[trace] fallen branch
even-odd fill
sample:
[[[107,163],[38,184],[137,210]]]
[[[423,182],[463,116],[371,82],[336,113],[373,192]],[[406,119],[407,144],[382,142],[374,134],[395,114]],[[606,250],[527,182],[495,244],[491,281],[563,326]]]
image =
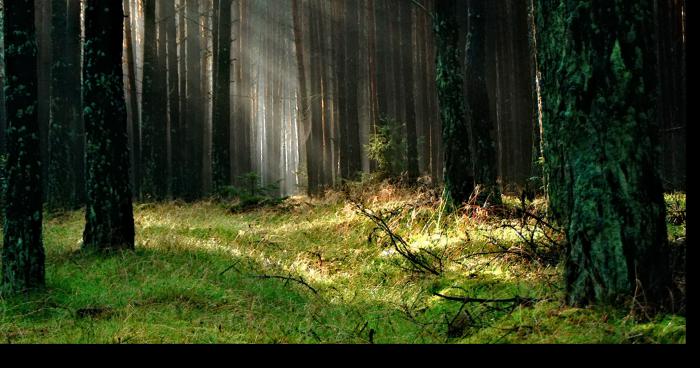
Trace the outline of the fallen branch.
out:
[[[425,249],[421,249],[421,252],[425,253],[438,260],[438,265],[435,265],[422,254],[417,254],[412,251],[410,245],[399,235],[394,232],[388,223],[391,219],[399,215],[403,209],[395,209],[387,213],[377,213],[365,207],[362,203],[353,201],[356,212],[364,216],[373,222],[376,226],[369,235],[368,241],[371,242],[376,232],[380,231],[388,235],[390,242],[395,250],[404,258],[409,261],[416,271],[428,273],[435,275],[441,275],[443,267],[442,259],[438,256]]]
[[[512,298],[502,299],[488,299],[465,297],[449,296],[434,292],[433,295],[446,299],[446,300],[462,302],[463,304],[474,303],[514,303],[518,305],[531,305],[540,300],[533,298],[525,298],[518,296]]]

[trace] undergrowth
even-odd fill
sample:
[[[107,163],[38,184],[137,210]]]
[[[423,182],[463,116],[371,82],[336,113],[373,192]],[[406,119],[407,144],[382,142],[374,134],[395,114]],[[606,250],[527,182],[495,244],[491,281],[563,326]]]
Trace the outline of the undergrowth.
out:
[[[555,235],[518,209],[537,215],[544,205],[539,199],[522,206],[521,199],[506,197],[500,210],[469,207],[448,215],[441,211],[440,195],[428,185],[415,190],[377,183],[371,187],[349,185],[344,192],[328,192],[324,198],[291,197],[277,204],[232,215],[229,202],[173,203],[135,205],[137,251],[105,256],[80,252],[83,212],[48,215],[43,227],[46,251],[47,289],[30,295],[0,299],[0,341],[7,343],[686,343],[685,317],[664,314],[649,322],[638,321],[629,311],[603,308],[578,309],[564,306],[561,264],[538,257],[537,246],[549,244],[546,237]],[[391,245],[390,236],[358,210],[357,203],[376,214],[395,213],[386,219],[387,228],[404,242],[407,250],[426,255],[439,272],[420,272]],[[684,222],[670,220],[670,238],[674,241],[685,236]],[[534,227],[532,250],[521,237]],[[666,200],[681,207],[679,194]],[[477,303],[481,299],[495,302]]]

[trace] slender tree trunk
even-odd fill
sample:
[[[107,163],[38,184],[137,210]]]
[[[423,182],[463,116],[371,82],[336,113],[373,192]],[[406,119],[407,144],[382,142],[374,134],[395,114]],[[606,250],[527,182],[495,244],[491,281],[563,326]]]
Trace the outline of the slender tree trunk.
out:
[[[7,92],[7,143],[8,155],[5,169],[7,180],[5,195],[6,201],[4,211],[5,219],[3,235],[2,264],[2,286],[6,291],[15,292],[44,287],[45,281],[45,258],[42,240],[42,207],[41,152],[35,148],[40,144],[37,111],[37,48],[34,5],[30,0],[10,0],[4,4],[5,65],[7,76],[4,87]]]
[[[543,104],[544,149],[548,179],[550,207],[554,215],[566,230],[568,241],[566,271],[567,301],[575,306],[593,303],[618,303],[630,296],[654,306],[661,306],[669,293],[670,275],[667,253],[667,235],[662,187],[658,169],[658,125],[656,114],[657,67],[653,44],[653,0],[626,1],[616,0],[579,7],[578,3],[559,0],[538,0],[538,45],[543,78],[542,90]]]
[[[159,41],[157,36],[158,26],[156,14],[156,0],[144,0],[144,52],[143,75],[142,104],[143,108],[142,121],[142,157],[143,169],[141,187],[143,196],[148,199],[163,200],[167,193],[167,166],[166,162],[167,150],[164,143],[167,132],[166,128],[167,120],[165,106],[167,108],[163,84],[168,82],[163,78],[165,65],[161,63],[159,55]]]
[[[230,88],[231,46],[231,0],[219,0],[218,19],[218,35],[215,39],[219,43],[214,47],[217,51],[215,88],[214,101],[213,138],[213,151],[212,169],[215,190],[231,183],[230,172],[230,111],[231,107]]]
[[[136,17],[135,14],[130,14],[130,0],[126,0],[125,10],[129,12],[125,21],[125,28],[126,48],[125,46],[127,70],[129,85],[128,93],[129,101],[129,111],[131,115],[129,132],[131,152],[130,158],[132,170],[131,181],[135,198],[141,198],[141,130],[136,71],[136,66],[137,60],[134,53],[135,45],[135,39],[132,32]]]
[[[188,173],[186,183],[187,189],[185,198],[190,201],[198,199],[202,192],[202,173],[203,151],[202,144],[203,140],[204,102],[202,95],[202,83],[201,79],[202,71],[201,54],[200,17],[198,0],[186,0],[187,11],[185,20],[187,29],[187,104],[186,135],[185,133],[187,155],[186,169]]]
[[[299,146],[300,153],[303,145],[306,151],[307,153],[310,147],[310,136],[312,127],[310,119],[311,103],[307,85],[307,68],[305,46],[304,40],[306,20],[303,1],[297,0],[292,0],[293,27],[295,47],[297,63],[298,83],[298,95],[297,99],[299,115]],[[311,185],[311,176],[309,175],[307,187],[309,195],[314,194]],[[311,157],[306,157],[307,172],[310,174],[312,170],[308,167]]]
[[[52,62],[51,29],[52,8],[50,2],[35,1],[33,5],[35,8],[35,27],[37,36],[38,58],[38,86],[37,116],[39,120],[41,161],[44,163],[49,163],[49,145],[50,133],[49,135],[51,112],[51,89],[52,85],[51,80]],[[42,195],[45,201],[48,193],[48,186],[50,182],[49,173],[49,165],[41,165],[42,177],[49,180],[42,180]]]
[[[236,96],[234,106],[238,111],[234,117],[234,136],[236,143],[233,148],[237,163],[235,172],[237,177],[252,172],[251,135],[252,110],[251,85],[250,77],[252,65],[248,52],[243,52],[244,49],[248,51],[248,44],[251,39],[250,25],[249,21],[250,9],[250,4],[249,0],[238,0],[239,8],[239,25],[240,29],[237,44],[238,53],[236,53],[237,77]],[[242,184],[237,181],[237,185]]]
[[[310,37],[311,53],[309,66],[310,72],[311,112],[311,122],[310,137],[307,141],[306,149],[307,153],[308,189],[309,195],[318,195],[321,191],[321,186],[320,169],[322,161],[320,157],[323,153],[321,146],[322,133],[321,133],[323,121],[322,115],[323,111],[321,105],[322,97],[320,64],[320,48],[321,44],[320,39],[320,19],[318,1],[309,1]]]
[[[179,85],[181,76],[179,72],[177,32],[177,17],[176,2],[173,0],[161,0],[161,5],[164,10],[165,19],[161,20],[166,23],[165,36],[167,44],[167,90],[169,117],[168,162],[169,192],[173,197],[178,198],[180,193],[179,185],[182,175],[181,160],[181,146],[177,140],[180,129],[181,114]]]
[[[407,170],[409,183],[414,183],[419,176],[418,159],[418,147],[416,122],[416,106],[415,97],[413,91],[414,82],[413,73],[413,56],[414,52],[412,36],[412,8],[415,5],[405,2],[401,2],[400,10],[401,16],[401,48],[403,51],[401,74],[404,82],[401,89],[404,96],[404,112],[407,135]]]
[[[71,132],[71,142],[73,154],[71,160],[74,175],[73,190],[73,206],[81,206],[86,203],[85,141],[85,128],[82,116],[82,61],[81,44],[82,40],[81,27],[81,0],[68,0],[67,16],[66,44],[65,49],[68,74],[71,78],[62,89],[68,97],[68,110],[69,128]]]
[[[189,169],[188,165],[189,161],[187,156],[191,149],[187,145],[187,120],[190,116],[188,102],[188,82],[190,77],[188,69],[188,61],[187,30],[189,23],[186,18],[186,0],[179,0],[178,21],[179,55],[178,61],[179,71],[179,118],[177,125],[173,125],[173,129],[171,134],[173,145],[173,181],[172,188],[173,196],[177,198],[188,198]]]
[[[480,205],[488,203],[501,204],[500,192],[497,182],[497,171],[495,145],[493,139],[495,127],[489,109],[489,97],[487,93],[485,77],[486,71],[485,59],[486,47],[485,38],[486,34],[485,19],[485,0],[470,0],[469,5],[469,17],[468,21],[469,27],[466,46],[466,92],[468,104],[468,115],[471,125],[474,152],[472,158],[474,173],[475,184],[479,186],[477,200]]]
[[[345,49],[346,75],[349,77],[345,80],[339,80],[338,84],[345,84],[346,88],[347,121],[339,123],[347,126],[346,133],[347,137],[346,140],[348,147],[346,152],[347,156],[347,169],[344,178],[354,180],[358,178],[358,174],[362,171],[362,162],[360,146],[358,106],[359,105],[358,84],[358,78],[363,78],[359,74],[359,55],[360,43],[359,39],[360,33],[358,26],[359,13],[361,5],[361,1],[357,0],[344,1],[345,7],[345,21],[348,30],[346,38]]]

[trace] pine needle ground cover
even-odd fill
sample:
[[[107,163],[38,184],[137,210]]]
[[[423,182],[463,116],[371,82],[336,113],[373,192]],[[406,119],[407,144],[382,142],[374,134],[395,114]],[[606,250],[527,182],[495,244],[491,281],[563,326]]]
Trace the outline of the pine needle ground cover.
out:
[[[0,338],[3,343],[433,343],[686,343],[685,313],[669,314],[647,318],[639,311],[601,308],[578,309],[564,306],[561,264],[524,257],[520,220],[476,209],[441,215],[440,202],[421,193],[384,186],[358,200],[369,212],[381,215],[394,235],[405,241],[409,254],[420,255],[440,272],[435,274],[418,270],[391,243],[390,235],[376,229],[376,224],[361,213],[356,202],[339,193],[329,193],[323,201],[292,197],[282,204],[233,215],[228,204],[218,202],[147,204],[136,205],[137,250],[107,255],[80,252],[84,216],[81,211],[47,216],[44,225],[46,254],[47,288],[43,292],[0,300]],[[674,242],[685,237],[685,222],[669,215],[669,235]],[[673,215],[684,211],[685,195],[666,196]],[[505,206],[517,207],[518,199],[504,197]],[[491,303],[464,302],[468,300],[505,300]]]

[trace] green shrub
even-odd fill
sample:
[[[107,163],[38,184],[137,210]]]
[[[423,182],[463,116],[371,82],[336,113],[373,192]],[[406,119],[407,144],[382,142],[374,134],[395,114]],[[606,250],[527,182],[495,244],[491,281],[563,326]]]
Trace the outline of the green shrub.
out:
[[[379,179],[400,179],[406,171],[407,167],[407,160],[406,156],[407,148],[407,144],[404,133],[404,124],[392,118],[385,117],[378,120],[376,132],[370,135],[369,144],[366,145],[368,157],[376,162]]]
[[[232,212],[237,213],[248,211],[257,208],[265,206],[272,206],[277,205],[283,202],[285,198],[279,197],[279,181],[262,187],[260,175],[253,172],[240,176],[237,180],[241,186],[227,186],[220,189],[218,195],[222,200],[239,200],[236,204],[230,208]]]

